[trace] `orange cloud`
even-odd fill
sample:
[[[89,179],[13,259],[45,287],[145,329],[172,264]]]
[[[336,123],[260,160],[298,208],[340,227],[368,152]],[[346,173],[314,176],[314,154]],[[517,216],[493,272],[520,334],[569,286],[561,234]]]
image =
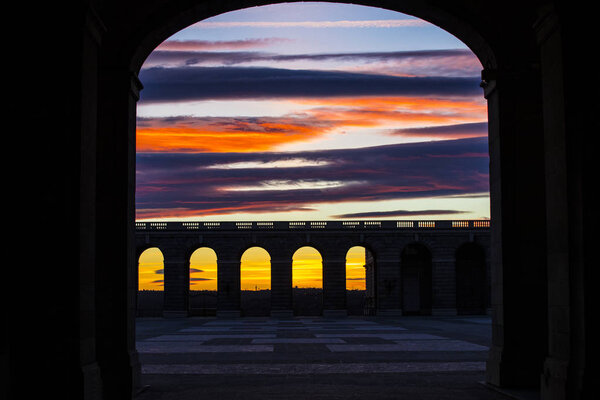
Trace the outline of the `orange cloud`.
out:
[[[316,120],[310,121],[303,118],[293,118],[284,116],[280,118],[190,118],[182,118],[173,123],[168,119],[141,119],[137,128],[137,152],[251,152],[268,151],[281,144],[302,141],[322,135],[330,129],[332,125]]]
[[[296,100],[301,104],[308,104],[316,106],[300,114],[277,117],[230,118],[220,117],[207,117],[203,118],[183,117],[161,119],[157,118],[143,118],[138,121],[137,134],[137,152],[251,152],[270,151],[284,144],[312,140],[335,129],[342,130],[346,128],[389,128],[390,124],[397,124],[399,128],[403,126],[431,126],[478,122],[485,119],[486,106],[483,102],[472,99],[452,100],[448,99],[399,97],[363,97],[310,100]],[[469,137],[455,134],[454,138]]]

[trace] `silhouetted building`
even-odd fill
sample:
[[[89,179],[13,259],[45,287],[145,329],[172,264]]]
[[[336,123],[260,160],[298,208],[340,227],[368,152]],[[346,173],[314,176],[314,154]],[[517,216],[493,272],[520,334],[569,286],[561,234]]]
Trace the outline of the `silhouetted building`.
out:
[[[22,287],[33,293],[53,288],[43,303],[21,290],[4,302],[9,314],[3,329],[1,361],[4,381],[2,398],[131,399],[138,386],[141,368],[135,345],[135,297],[137,286],[135,247],[135,147],[136,103],[142,86],[137,77],[141,65],[156,46],[176,32],[197,21],[231,10],[267,3],[247,0],[181,0],[129,1],[103,0],[75,2],[19,2],[20,29],[10,38],[17,41],[15,60],[24,60],[13,70],[18,76],[18,98],[10,103],[25,112],[19,129],[16,146],[6,147],[21,154],[21,165],[14,166],[20,185],[6,185],[7,192],[30,221],[8,226],[18,229],[21,259],[38,254],[52,254],[59,262],[53,273],[34,280],[27,262],[8,265],[5,288]],[[595,388],[590,371],[592,343],[596,338],[592,300],[598,286],[595,244],[596,221],[597,153],[590,140],[598,131],[598,103],[591,52],[598,36],[596,17],[586,2],[554,0],[518,1],[432,0],[412,1],[378,0],[361,3],[407,13],[434,23],[462,40],[477,56],[483,65],[481,87],[488,106],[491,214],[492,225],[490,246],[492,341],[487,363],[486,382],[501,387],[539,389],[542,399],[590,399]],[[376,277],[384,283],[377,292],[396,289],[387,277]],[[465,308],[481,297],[475,293],[464,298]],[[173,263],[184,262],[181,256],[172,258]],[[378,265],[386,256],[376,255]]]

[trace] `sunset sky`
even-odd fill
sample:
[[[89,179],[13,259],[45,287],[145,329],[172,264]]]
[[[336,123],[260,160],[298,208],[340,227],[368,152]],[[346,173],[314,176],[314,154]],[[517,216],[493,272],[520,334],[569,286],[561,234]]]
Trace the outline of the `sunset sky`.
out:
[[[290,3],[250,8],[224,14],[196,23],[167,39],[149,56],[138,75],[144,86],[137,110],[136,217],[138,221],[177,220],[226,221],[364,219],[489,219],[487,108],[479,83],[482,66],[468,48],[455,37],[429,23],[404,14],[371,7],[326,3]],[[197,271],[195,284],[211,282]],[[160,281],[160,274],[155,274],[150,281]],[[209,271],[211,267],[193,268]]]

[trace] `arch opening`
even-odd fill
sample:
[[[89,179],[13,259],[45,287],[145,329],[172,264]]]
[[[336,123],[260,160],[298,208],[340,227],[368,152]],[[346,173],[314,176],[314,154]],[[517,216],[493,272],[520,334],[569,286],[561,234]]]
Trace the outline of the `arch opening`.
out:
[[[406,285],[405,289],[414,291],[415,286],[418,292],[418,295],[412,297],[408,295],[402,299],[402,303],[405,306],[407,314],[414,313],[422,314],[426,314],[431,313],[431,294],[427,295],[426,293],[432,291],[431,286],[431,261],[429,261],[429,268],[423,267],[419,267],[419,262],[407,255],[405,260],[402,261],[406,263],[406,275],[403,268],[402,278],[402,282]],[[304,289],[296,284],[294,281],[292,285],[293,289],[293,298],[294,310],[295,314],[300,315],[312,315],[317,313],[312,311],[303,311],[296,309],[299,304],[297,293],[295,293],[299,291],[296,289]],[[257,189],[257,187],[265,183],[265,180],[257,186],[246,187],[236,188],[240,191],[248,193],[251,193]],[[369,213],[357,213],[351,214],[345,213],[347,214],[336,214],[336,217],[341,218],[341,217],[354,218],[358,218],[359,214],[364,215]],[[470,124],[476,124],[480,122],[474,122],[474,120],[470,120],[466,122],[464,121],[454,121],[455,123],[459,122],[462,127],[468,130],[472,128],[472,125],[468,129],[466,125]],[[402,128],[407,130],[403,133],[409,134],[413,134],[421,128],[413,125],[413,126]],[[394,214],[397,210],[391,210],[388,214],[383,213],[389,218],[392,218],[403,214]],[[414,285],[409,285],[415,274],[416,274],[418,282],[416,286]],[[321,300],[317,302],[322,305],[322,279],[319,288],[311,288],[314,289],[321,289],[321,295],[320,293]],[[422,214],[428,218],[432,218],[431,214],[426,213],[432,210],[420,210],[421,211],[427,211]],[[227,164],[227,168],[235,169],[238,168],[232,164],[236,163]],[[236,161],[240,164],[248,163],[249,160],[243,159],[240,161]],[[426,132],[428,129],[424,129],[416,133],[417,136]],[[444,126],[438,122],[433,124],[437,128]],[[427,132],[431,135],[436,135],[440,132],[433,133],[434,130],[430,130]],[[244,311],[244,306],[242,306],[242,315],[248,315],[248,311]],[[408,216],[409,215],[419,215],[419,210],[415,210],[411,210],[413,212],[417,211],[417,214],[410,214],[410,210]],[[254,285],[254,292],[258,291],[258,285]],[[411,133],[409,133],[408,130],[415,128],[415,130]],[[269,181],[269,185],[270,184],[276,185],[274,181]],[[426,275],[428,275],[429,285],[424,283],[428,281]],[[243,298],[243,293],[244,289],[242,283],[242,300]],[[464,202],[466,198],[464,198],[458,201]],[[265,164],[265,160],[260,160],[261,163]],[[414,311],[410,311],[411,307],[416,309]],[[486,102],[482,99],[480,99],[483,104]],[[464,137],[461,137],[457,140],[464,139]],[[291,276],[295,276],[294,271]],[[480,68],[479,64],[476,68]],[[487,128],[483,128],[483,130],[487,130]],[[280,180],[277,184],[281,184]],[[365,192],[369,192],[368,188]],[[313,307],[313,311],[316,308],[317,307]],[[252,214],[253,217],[257,214]],[[318,314],[322,313],[320,310]],[[477,78],[477,84],[479,81]],[[333,106],[330,103],[329,106]],[[484,119],[488,119],[485,116]],[[454,139],[458,139],[455,136]],[[420,141],[422,138],[420,136]],[[416,271],[416,273],[411,273]],[[487,132],[484,133],[487,135]],[[241,302],[244,304],[244,301]],[[458,123],[455,125],[459,125]],[[316,165],[312,165],[313,167]],[[322,189],[326,189],[326,187]],[[424,265],[428,263],[424,263]],[[322,270],[321,275],[322,277]],[[322,269],[322,263],[321,266]]]
[[[138,282],[136,312],[137,317],[162,316],[164,300],[164,257],[162,251],[157,247],[151,247],[144,250],[139,254],[138,261]]]
[[[295,251],[292,258],[292,302],[294,315],[301,316],[322,315],[323,309],[323,259],[320,252],[312,246],[304,246]]]
[[[218,278],[217,256],[216,252],[212,249],[208,247],[200,247],[193,252],[189,260],[189,316],[212,316],[216,315],[217,303],[217,276]]]
[[[434,219],[452,218],[477,219],[489,217],[488,183],[481,177],[488,175],[487,110],[480,86],[481,63],[465,44],[443,30],[423,20],[394,11],[358,5],[311,2],[263,6],[235,11],[203,20],[165,39],[146,59],[138,75],[144,86],[137,107],[137,162],[140,171],[153,171],[139,176],[137,218],[203,218],[237,220],[288,220],[397,219],[409,215],[417,218]],[[203,190],[174,190],[162,193],[159,207],[154,199],[157,181],[170,173],[203,186]],[[338,23],[324,24],[317,16],[336,12],[361,28]],[[297,13],[310,20],[308,9],[322,11],[305,24],[294,20]],[[398,41],[398,37],[427,37],[422,42]],[[439,167],[442,160],[455,160],[444,169]],[[399,177],[390,170],[412,171]],[[286,20],[273,26],[268,22],[278,18]],[[243,21],[258,19],[248,29]],[[372,162],[385,157],[386,163]],[[410,35],[414,29],[422,35]]]
[[[420,243],[413,243],[405,246],[401,253],[402,311],[403,315],[431,315],[433,299],[432,282],[432,258],[430,250],[424,245]]]
[[[240,261],[240,276],[241,316],[266,316],[270,315],[271,305],[271,258],[269,252],[263,248],[254,246],[248,249],[242,254]]]
[[[376,308],[375,303],[376,298],[375,291],[375,262],[372,253],[366,248],[362,246],[354,246],[347,251],[346,258],[346,288],[347,298],[346,302],[348,315],[375,315]]]
[[[484,249],[479,245],[475,243],[467,243],[460,246],[456,252],[456,306],[458,315],[481,314],[485,314],[489,303],[489,290],[486,277],[486,265]]]

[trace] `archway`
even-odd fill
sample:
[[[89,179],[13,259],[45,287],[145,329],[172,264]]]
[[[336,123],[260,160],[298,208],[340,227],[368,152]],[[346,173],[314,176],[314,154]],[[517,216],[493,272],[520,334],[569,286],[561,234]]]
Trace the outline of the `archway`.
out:
[[[313,247],[307,246],[297,249],[292,258],[292,302],[294,315],[321,315],[323,311],[323,268],[322,257],[319,251]]]
[[[475,243],[465,243],[458,248],[456,252],[456,306],[458,314],[484,314],[486,309],[486,298],[487,290],[485,256],[483,249]]]
[[[32,290],[56,286],[53,300],[35,322],[19,311],[10,315],[9,348],[21,354],[16,358],[27,390],[81,397],[83,393],[103,393],[112,398],[129,398],[135,384],[134,310],[137,274],[133,237],[133,161],[136,73],[145,56],[168,35],[198,20],[237,8],[255,6],[263,1],[212,1],[192,2],[160,0],[144,3],[109,0],[102,2],[81,2],[70,14],[50,3],[39,3],[27,11],[29,31],[59,45],[38,48],[38,59],[60,59],[61,63],[45,63],[45,75],[55,79],[24,79],[21,92],[39,94],[35,112],[28,116],[29,134],[18,139],[26,148],[35,139],[32,158],[42,168],[35,168],[44,190],[30,184],[32,199],[54,211],[36,217],[36,226],[64,226],[65,235],[47,235],[43,249],[49,254],[68,242],[74,251],[64,252],[63,269],[80,278],[66,280],[63,273],[32,284]],[[494,288],[494,344],[490,364],[496,385],[507,386],[539,381],[545,350],[550,351],[542,381],[557,394],[569,392],[573,398],[581,397],[583,383],[588,381],[580,360],[589,364],[584,337],[592,338],[595,281],[588,278],[593,270],[594,177],[595,154],[585,135],[597,129],[595,92],[581,82],[581,38],[594,37],[596,26],[593,13],[585,13],[578,2],[514,2],[500,7],[494,2],[452,1],[377,1],[368,4],[407,12],[432,21],[470,44],[482,61],[492,117],[492,189],[494,245],[491,259]],[[38,324],[56,324],[67,328],[48,333],[47,339],[65,344],[32,349],[28,340],[36,338]],[[40,377],[37,387],[30,387],[29,365],[34,358],[47,373]],[[23,76],[36,76],[40,65],[29,62]],[[66,371],[73,371],[71,386],[59,385]],[[61,138],[48,134],[48,126],[61,127]],[[539,269],[548,257],[548,283]],[[23,267],[17,276],[25,282],[31,272]],[[516,375],[526,365],[533,365],[532,374]],[[542,348],[542,357],[527,358]],[[512,279],[526,271],[526,280]],[[549,309],[544,303],[549,297],[554,302]],[[553,343],[549,350],[544,346],[547,338]],[[29,299],[32,309],[38,299]],[[550,312],[549,321],[541,315]],[[522,311],[524,302],[531,307]]]
[[[430,315],[432,310],[432,262],[431,253],[426,246],[420,243],[414,243],[406,245],[401,253],[402,311],[404,315]]]
[[[195,250],[190,257],[190,265],[189,272],[190,276],[189,301],[189,316],[212,316],[216,315],[217,301],[217,255],[213,249],[206,247],[202,247]]]
[[[375,265],[372,253],[362,246],[354,246],[347,251],[346,258],[346,288],[347,298],[346,302],[348,315],[375,315]]]
[[[164,297],[164,258],[160,249],[156,247],[152,247],[142,251],[138,258],[138,280],[137,303],[136,312],[138,317],[157,316],[162,316]]]
[[[520,257],[520,240],[530,236],[545,238],[545,209],[532,207],[531,202],[544,201],[543,151],[532,151],[543,133],[540,109],[542,103],[537,85],[527,85],[539,79],[539,72],[534,66],[538,56],[532,45],[531,20],[524,26],[521,19],[513,31],[528,34],[526,41],[514,33],[508,41],[496,25],[500,23],[492,17],[493,25],[481,24],[480,15],[476,17],[463,15],[469,5],[443,7],[430,4],[418,5],[402,3],[392,8],[418,15],[434,22],[463,40],[476,52],[485,67],[483,76],[486,95],[491,101],[492,164],[496,163],[496,170],[492,169],[493,195],[497,202],[492,214],[495,219],[493,227],[495,252],[492,260],[494,273],[498,275],[495,306],[503,308],[502,316],[513,316],[513,320],[501,318],[495,320],[496,332],[504,333],[495,338],[490,381],[500,384],[514,378],[517,382],[531,381],[532,374],[539,374],[540,357],[536,354],[526,363],[532,367],[525,377],[510,375],[510,379],[499,370],[508,371],[506,359],[501,356],[505,349],[505,337],[518,337],[519,323],[513,322],[527,319],[518,309],[520,289],[530,283],[541,283],[545,278],[543,260],[532,260],[535,267],[530,282],[520,283],[502,278],[505,265],[510,269],[526,265],[530,260],[526,257]],[[123,51],[115,51],[115,64],[122,61],[123,53],[140,50],[130,57],[125,56],[126,62],[131,62],[115,82],[107,85],[106,92],[113,94],[128,104],[133,103],[132,99],[125,100],[121,95],[131,96],[131,70],[137,72],[142,60],[162,39],[186,25],[206,17],[238,7],[239,3],[224,2],[214,6],[166,12],[163,21],[149,23],[146,33],[134,34],[134,43],[123,44],[122,48],[113,44],[123,36],[114,33],[112,45]],[[545,337],[545,312],[529,325],[535,327],[525,339],[521,334],[520,340],[510,342],[513,354],[520,354],[519,349],[528,349],[531,342],[543,355],[545,344],[534,341],[540,334]],[[106,97],[101,107],[103,115],[117,115],[118,125],[105,121],[99,126],[110,127],[117,125],[130,128],[133,118],[125,118],[117,105],[109,105]],[[536,308],[546,309],[545,289],[536,286]],[[516,55],[504,60],[502,73],[498,73],[494,52]],[[528,149],[527,154],[535,154],[535,159],[523,156],[513,157],[522,144]],[[494,45],[493,50],[480,33],[488,30],[493,33],[489,38]],[[536,231],[521,227],[519,222],[527,218]],[[544,255],[544,245],[541,238],[533,244]],[[503,42],[520,45],[519,49],[503,49]],[[100,80],[108,84],[114,76],[112,71]],[[491,8],[480,14],[488,16],[496,15],[496,10]],[[109,171],[103,182],[110,182],[114,176],[110,167]],[[515,104],[502,112],[498,112],[501,104]],[[115,210],[109,207],[103,214],[108,217]],[[122,248],[114,250],[115,255],[125,253]],[[99,244],[111,243],[106,236]],[[505,328],[506,324],[513,327],[510,334]],[[376,5],[391,7],[389,3],[382,2]],[[494,88],[503,86],[501,94]],[[501,180],[500,167],[501,159],[503,167]],[[515,301],[504,301],[504,297],[511,298]],[[515,199],[523,200],[525,204],[519,204]],[[527,166],[537,166],[528,171]],[[153,15],[161,15],[159,10]],[[473,29],[485,25],[483,29]],[[504,360],[501,368],[499,361]]]
[[[258,247],[251,247],[244,252],[241,257],[240,268],[241,311],[241,316],[266,316],[270,315],[271,305],[271,258],[268,252],[264,248]]]

